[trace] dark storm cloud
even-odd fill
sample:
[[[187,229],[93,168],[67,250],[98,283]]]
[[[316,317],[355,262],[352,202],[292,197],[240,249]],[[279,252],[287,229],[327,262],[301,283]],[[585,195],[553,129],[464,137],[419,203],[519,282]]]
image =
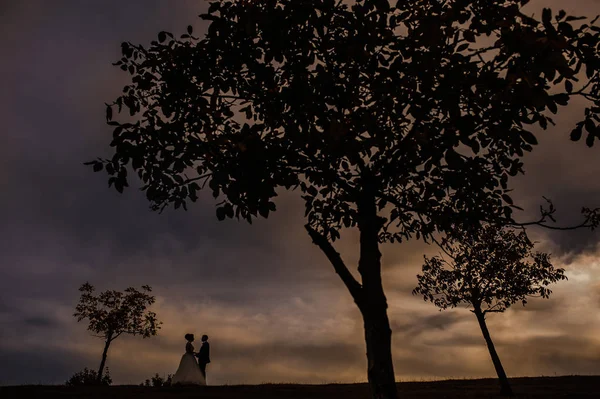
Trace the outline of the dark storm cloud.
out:
[[[398,333],[404,336],[414,336],[419,334],[424,331],[428,331],[431,329],[436,329],[443,330],[448,328],[452,325],[462,320],[464,318],[456,311],[448,311],[446,312],[442,312],[432,315],[423,316],[419,314],[415,313],[412,316],[408,317],[406,322],[402,323],[392,321],[391,324],[393,333]]]
[[[556,223],[548,222],[551,226],[575,226],[583,221],[581,207],[593,208],[600,207],[600,186],[597,177],[600,173],[600,157],[597,146],[589,148],[582,142],[573,142],[569,140],[569,134],[577,122],[583,118],[582,110],[587,104],[577,99],[567,107],[563,107],[562,112],[553,117],[557,125],[545,131],[540,129],[534,130],[540,144],[523,158],[525,173],[513,179],[513,197],[518,205],[523,207],[525,211],[516,213],[517,219],[521,221],[537,220],[540,216],[539,209],[540,205],[547,207],[544,196],[552,201],[556,209]],[[532,229],[535,234],[551,243],[553,253],[560,255],[570,254],[574,255],[595,250],[595,247],[600,240],[600,232],[587,230],[564,231],[543,229]],[[594,12],[600,12],[600,3],[595,3]],[[569,8],[575,8],[574,4]]]
[[[33,384],[62,384],[74,373],[73,370],[79,370],[88,365],[87,358],[75,353],[66,353],[62,350],[44,350],[42,353],[24,350],[16,351],[1,350],[0,355],[0,363],[3,367],[0,368],[0,385],[19,385],[24,383]],[[27,379],[23,378],[23,374],[27,374]]]
[[[91,172],[82,162],[107,152],[110,134],[102,119],[102,102],[118,95],[123,74],[109,63],[119,57],[119,43],[123,40],[147,42],[156,35],[156,27],[132,25],[131,20],[160,19],[160,29],[178,31],[188,23],[198,24],[195,15],[207,5],[194,2],[178,2],[178,7],[169,7],[161,2],[145,2],[141,8],[132,3],[124,7],[116,3],[84,5],[77,2],[65,2],[51,6],[25,2],[11,10],[37,22],[33,26],[28,48],[7,43],[14,56],[7,69],[21,79],[14,79],[3,102],[9,110],[8,145],[1,150],[8,155],[19,153],[4,170],[6,183],[9,188],[0,199],[0,206],[6,212],[0,232],[0,249],[7,264],[16,265],[28,262],[27,269],[43,271],[51,269],[74,270],[70,285],[82,277],[81,266],[100,272],[100,279],[111,281],[116,275],[125,280],[138,280],[139,273],[145,273],[149,283],[190,281],[202,275],[205,282],[223,282],[223,276],[228,276],[228,284],[236,285],[275,276],[290,263],[285,261],[273,266],[267,259],[278,254],[279,249],[268,238],[273,225],[254,228],[237,222],[218,223],[215,217],[214,200],[206,193],[201,199],[204,204],[193,207],[188,213],[168,211],[162,215],[150,212],[143,194],[134,189],[121,196],[108,190],[105,177]],[[59,272],[44,280],[43,285],[56,284],[62,277]],[[23,26],[13,23],[9,25],[14,37],[21,33]],[[34,259],[22,256],[34,246],[39,255]],[[23,270],[13,267],[12,274],[22,275]],[[29,286],[30,291],[45,291]],[[61,265],[47,263],[61,260]],[[278,226],[285,226],[285,221],[280,220]],[[51,29],[54,35],[43,35]]]
[[[54,3],[20,2],[20,6],[12,8],[18,15],[7,15],[8,38],[15,40],[23,35],[28,39],[28,46],[18,45],[5,39],[11,57],[5,72],[15,77],[9,83],[1,102],[9,124],[4,127],[6,140],[1,151],[12,160],[5,170],[8,190],[4,190],[0,203],[5,213],[3,228],[4,243],[9,247],[25,242],[24,238],[44,240],[49,233],[74,237],[73,248],[88,246],[100,237],[108,237],[118,254],[142,249],[160,227],[172,231],[179,231],[190,225],[180,216],[161,221],[149,214],[141,196],[122,199],[108,191],[97,175],[93,176],[81,163],[104,151],[96,137],[107,139],[107,129],[95,117],[101,110],[103,102],[118,93],[116,84],[107,91],[103,79],[117,83],[111,62],[118,56],[118,43],[127,38],[149,39],[155,32],[147,28],[132,25],[129,20],[162,17],[166,29],[175,20],[182,19],[189,3],[180,2],[181,8],[161,6],[161,2],[145,2],[143,7],[125,6],[116,2],[91,3],[71,2]],[[41,231],[41,237],[35,237]]]
[[[30,317],[32,318],[27,318],[22,321],[28,328],[40,329],[53,327],[57,325],[56,321],[52,319],[44,317]]]
[[[360,315],[332,268],[303,231],[303,207],[295,192],[281,196],[276,214],[251,226],[239,221],[217,222],[213,200],[208,192],[187,213],[170,210],[161,215],[150,212],[144,196],[133,187],[122,196],[107,188],[105,176],[92,173],[81,162],[109,154],[110,129],[103,122],[103,103],[117,97],[128,76],[109,64],[120,57],[120,41],[147,43],[162,29],[180,33],[189,23],[202,30],[197,14],[208,5],[202,1],[128,1],[79,2],[74,1],[23,1],[2,3],[0,44],[3,52],[0,74],[5,77],[0,94],[0,117],[3,121],[0,151],[0,326],[0,384],[48,382],[60,383],[85,366],[95,368],[102,348],[72,316],[78,285],[88,280],[102,289],[151,284],[158,299],[155,309],[165,323],[159,336],[150,340],[122,339],[111,348],[109,363],[116,383],[138,383],[153,374],[174,373],[183,347],[182,332],[210,333],[216,359],[211,365],[211,383],[364,381],[365,351]],[[599,235],[586,232],[545,232],[537,233],[561,264],[569,263],[573,278],[567,284],[559,284],[551,301],[533,301],[492,319],[490,329],[512,374],[537,374],[553,368],[566,373],[599,371],[588,355],[600,345],[589,333],[600,323],[578,324],[572,320],[599,310],[600,290],[594,283],[600,276],[595,262]],[[385,284],[390,304],[396,372],[402,377],[490,376],[494,373],[474,316],[464,309],[443,312],[411,295],[424,253],[435,254],[436,249],[419,242],[382,246]],[[560,115],[558,128],[540,134],[540,146],[526,160],[526,175],[515,181],[515,198],[528,209],[524,218],[535,217],[542,194],[553,199],[561,212],[560,223],[575,222],[580,206],[595,206],[600,199],[598,149],[567,141],[569,128],[579,116],[575,111]],[[358,258],[356,231],[351,231],[335,246],[355,273]],[[570,11],[588,14],[600,9],[598,1],[569,2]],[[558,344],[566,336],[572,337],[567,346]],[[537,0],[531,8],[551,3]]]

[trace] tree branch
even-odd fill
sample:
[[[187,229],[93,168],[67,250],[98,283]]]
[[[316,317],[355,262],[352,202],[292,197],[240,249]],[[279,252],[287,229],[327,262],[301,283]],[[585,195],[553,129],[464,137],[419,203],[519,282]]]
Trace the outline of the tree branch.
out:
[[[541,217],[536,221],[520,223],[516,222],[510,223],[508,224],[515,227],[525,227],[534,225],[553,230],[560,230],[564,231],[571,230],[575,230],[581,228],[589,228],[593,231],[600,223],[600,208],[588,209],[590,208],[583,208],[581,213],[583,214],[584,220],[577,225],[567,226],[553,226],[546,223],[549,218],[552,222],[556,222],[553,215],[556,211],[551,201],[544,197],[549,204],[549,209],[545,209],[540,206]]]
[[[481,312],[485,315],[489,313],[503,313],[504,311],[504,310],[489,308],[491,309],[486,309]]]
[[[305,227],[314,244],[320,248],[327,257],[333,266],[336,272],[340,277],[353,297],[355,301],[359,301],[362,294],[362,286],[354,277],[350,272],[344,263],[339,253],[334,248],[330,242],[328,241],[326,237],[319,233],[307,224]]]

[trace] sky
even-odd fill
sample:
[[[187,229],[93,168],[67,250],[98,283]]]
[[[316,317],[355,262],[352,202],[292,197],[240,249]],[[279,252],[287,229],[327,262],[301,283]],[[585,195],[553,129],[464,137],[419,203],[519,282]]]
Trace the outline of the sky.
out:
[[[110,153],[111,129],[104,122],[104,105],[118,96],[128,76],[110,64],[120,58],[120,42],[149,43],[161,29],[181,34],[190,23],[198,33],[207,27],[196,16],[208,7],[204,1],[113,0],[95,1],[4,1],[0,1],[0,118],[2,125],[0,132],[0,385],[27,384],[59,384],[84,367],[98,368],[103,344],[72,316],[79,296],[78,287],[87,280],[101,290],[150,284],[157,299],[153,309],[164,323],[157,338],[120,337],[110,348],[107,364],[115,384],[138,384],[156,373],[164,375],[175,372],[184,349],[186,332],[210,335],[212,363],[208,367],[208,384],[280,382],[316,383],[366,381],[366,358],[361,316],[341,281],[303,229],[303,204],[295,192],[280,195],[276,214],[250,225],[235,221],[217,222],[213,200],[207,192],[188,212],[169,210],[160,215],[149,210],[144,194],[134,189],[120,195],[107,187],[105,176],[93,173],[81,163]],[[583,374],[600,374],[600,249],[598,232],[553,232],[538,230],[532,232],[541,248],[552,253],[555,266],[565,268],[569,280],[553,287],[551,300],[532,300],[527,307],[516,305],[507,312],[488,317],[489,329],[508,376]],[[417,241],[383,246],[383,272],[393,333],[394,366],[398,380],[489,377],[496,375],[475,317],[464,308],[441,312],[412,293],[424,254],[435,254],[437,250]],[[575,222],[580,206],[600,206],[600,148],[569,141],[570,128],[581,115],[581,103],[565,108],[555,127],[539,134],[540,145],[525,158],[526,174],[515,181],[515,199],[533,216],[544,195],[555,200],[561,223]],[[350,230],[336,246],[353,270],[357,262],[357,233]],[[565,11],[589,16],[600,14],[599,0],[572,0]],[[538,13],[542,6],[567,7],[557,0],[533,0],[530,11]]]

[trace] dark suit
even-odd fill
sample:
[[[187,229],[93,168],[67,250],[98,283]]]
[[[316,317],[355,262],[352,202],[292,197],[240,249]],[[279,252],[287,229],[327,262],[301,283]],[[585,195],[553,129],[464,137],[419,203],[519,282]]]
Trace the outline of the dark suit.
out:
[[[201,371],[205,378],[206,378],[206,365],[211,362],[210,361],[210,346],[209,342],[205,341],[204,341],[197,355],[198,359],[198,363]]]

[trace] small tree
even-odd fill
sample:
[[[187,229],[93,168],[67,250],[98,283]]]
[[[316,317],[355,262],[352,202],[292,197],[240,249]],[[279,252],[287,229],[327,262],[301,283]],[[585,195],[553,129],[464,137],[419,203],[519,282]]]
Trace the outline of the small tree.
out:
[[[502,313],[513,304],[520,301],[525,306],[528,297],[538,296],[547,299],[551,292],[546,286],[566,278],[563,269],[555,269],[551,263],[548,253],[531,252],[534,245],[523,231],[518,234],[511,230],[499,228],[487,225],[477,235],[464,233],[454,245],[443,244],[444,250],[450,260],[440,256],[429,258],[425,255],[425,262],[422,268],[423,274],[418,276],[418,286],[413,290],[413,294],[419,294],[443,310],[465,304],[470,307],[476,316],[490,353],[491,358],[500,381],[502,395],[513,395],[507,377],[493,343],[485,321],[488,313]]]
[[[81,296],[74,315],[78,322],[85,319],[89,321],[88,329],[97,337],[103,339],[105,343],[101,361],[97,376],[97,383],[102,382],[102,373],[104,369],[110,344],[117,338],[123,334],[140,335],[144,338],[155,336],[162,323],[158,321],[154,312],[146,309],[155,302],[155,297],[149,294],[151,287],[147,285],[142,286],[141,292],[132,287],[127,288],[124,292],[109,290],[103,292],[96,296],[94,294],[95,288],[87,282],[79,288]]]

